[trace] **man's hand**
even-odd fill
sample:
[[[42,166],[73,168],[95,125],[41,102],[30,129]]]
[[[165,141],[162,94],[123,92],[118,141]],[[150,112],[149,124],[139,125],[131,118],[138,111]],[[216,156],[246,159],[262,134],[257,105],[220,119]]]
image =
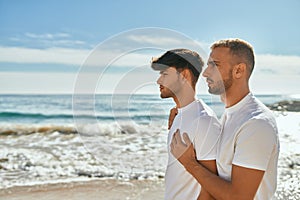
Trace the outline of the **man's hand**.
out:
[[[174,133],[170,146],[171,152],[174,156],[185,168],[201,185],[202,189],[206,190],[212,196],[217,199],[231,199],[229,200],[238,199],[253,199],[256,193],[264,174],[264,171],[242,167],[236,165],[232,165],[231,181],[224,180],[216,175],[217,172],[215,163],[211,164],[205,165],[205,162],[197,161],[195,152],[192,144],[187,134],[183,132],[183,141],[181,138],[179,130]],[[213,167],[207,167],[209,166],[215,166]]]
[[[198,163],[193,145],[189,138],[187,133],[183,133],[183,140],[185,141],[182,141],[179,129],[177,129],[177,130],[173,135],[173,137],[170,145],[171,151],[171,152],[176,159],[184,166],[187,171],[193,175],[192,173],[194,169],[193,166],[199,166],[200,164],[210,171],[214,173],[215,174],[217,174],[217,170],[215,160],[199,161],[199,163]],[[202,200],[214,199],[206,190],[205,188],[202,188],[200,194],[198,198],[200,200],[204,199]]]
[[[178,113],[178,111],[176,107],[175,107],[170,110],[168,125],[168,131],[170,129],[174,120],[174,119]]]
[[[182,141],[179,129],[177,129],[177,130],[173,135],[173,137],[170,145],[171,151],[171,152],[173,155],[182,165],[186,167],[190,162],[197,162],[196,157],[196,156],[193,145],[188,136],[187,133],[183,133],[183,140],[185,141]]]

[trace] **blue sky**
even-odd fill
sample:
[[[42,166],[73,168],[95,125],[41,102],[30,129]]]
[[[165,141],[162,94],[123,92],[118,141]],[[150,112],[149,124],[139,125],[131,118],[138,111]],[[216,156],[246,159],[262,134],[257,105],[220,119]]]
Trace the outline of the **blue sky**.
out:
[[[79,70],[91,53],[100,44],[134,29],[146,27],[156,27],[175,31],[188,37],[200,44],[207,53],[209,53],[209,45],[216,40],[227,38],[241,38],[251,43],[255,50],[257,64],[251,81],[251,87],[254,93],[274,93],[299,94],[300,62],[300,11],[300,0],[274,1],[163,1],[123,1],[119,0],[111,1],[47,0],[43,1],[33,0],[20,1],[16,0],[0,0],[0,93],[73,93]],[[101,92],[110,93],[114,91],[115,83],[121,83],[125,86],[136,83],[130,79],[123,83],[124,74],[132,73],[131,62],[137,65],[146,66],[152,56],[156,56],[164,51],[142,51],[128,55],[113,63],[111,67],[99,81],[97,87]],[[141,85],[149,85],[141,92],[157,93],[158,91],[155,81],[157,74],[151,73],[150,77],[154,79],[153,83],[145,83]],[[162,38],[150,39],[139,35],[130,39],[152,43],[163,42]],[[118,47],[105,45],[105,53],[116,52]],[[148,77],[150,72],[138,72],[140,77]],[[183,47],[185,43],[178,43]],[[126,45],[131,45],[129,40]]]

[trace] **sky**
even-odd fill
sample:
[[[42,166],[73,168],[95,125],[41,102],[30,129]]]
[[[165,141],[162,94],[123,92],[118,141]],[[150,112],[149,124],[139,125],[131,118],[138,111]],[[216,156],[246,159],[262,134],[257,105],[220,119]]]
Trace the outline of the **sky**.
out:
[[[300,94],[299,84],[300,72],[300,0],[232,1],[190,1],[162,0],[143,1],[133,0],[129,1],[73,0],[28,0],[24,1],[16,0],[0,0],[0,94],[47,93],[70,93],[88,91],[102,93],[159,93],[158,87],[155,82],[159,74],[150,69],[150,59],[160,55],[169,48],[191,48],[195,50],[203,51],[203,58],[209,54],[209,46],[216,40],[227,38],[240,38],[249,42],[254,47],[256,58],[256,64],[250,83],[252,92],[259,94]],[[202,76],[197,89],[198,93],[207,92],[205,81]]]

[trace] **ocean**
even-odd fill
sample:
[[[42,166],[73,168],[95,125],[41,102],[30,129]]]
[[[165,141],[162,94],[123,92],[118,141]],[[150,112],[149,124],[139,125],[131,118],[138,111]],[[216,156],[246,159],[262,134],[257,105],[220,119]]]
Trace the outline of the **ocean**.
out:
[[[111,95],[92,95],[0,95],[0,189],[4,189],[9,187],[61,182],[84,181],[102,178],[129,180],[135,179],[140,180],[149,179],[154,180],[163,179],[167,162],[166,142],[167,138],[167,122],[169,111],[174,105],[171,99],[160,99],[159,94],[147,95]],[[300,112],[274,111],[278,123],[281,146],[281,152],[279,164],[279,174],[278,189],[276,199],[291,199],[300,197],[299,181],[300,173]],[[298,95],[256,95],[266,105],[271,105],[284,100],[300,100]],[[224,107],[218,96],[206,95],[197,96],[205,101],[216,113],[219,118],[222,114]]]

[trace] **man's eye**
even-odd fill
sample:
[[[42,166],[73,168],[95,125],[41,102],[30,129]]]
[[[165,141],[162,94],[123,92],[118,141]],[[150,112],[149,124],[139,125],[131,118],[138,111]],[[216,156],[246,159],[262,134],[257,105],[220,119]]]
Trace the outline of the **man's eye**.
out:
[[[217,65],[213,62],[208,62],[207,65],[211,67],[216,67]]]
[[[217,67],[217,64],[213,62],[209,64],[213,67]]]

